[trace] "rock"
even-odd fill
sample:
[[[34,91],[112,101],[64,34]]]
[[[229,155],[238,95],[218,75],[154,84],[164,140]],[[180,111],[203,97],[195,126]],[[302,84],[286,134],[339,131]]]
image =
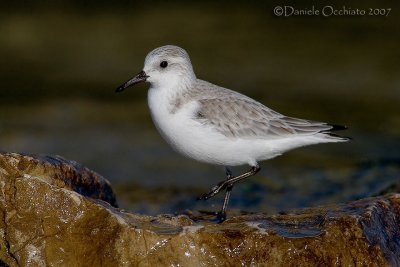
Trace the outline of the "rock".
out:
[[[59,156],[50,156],[44,155],[34,156],[12,153],[0,153],[0,166],[3,174],[17,176],[23,176],[27,178],[34,176],[47,182],[53,185],[71,190],[88,197],[103,200],[118,208],[115,195],[108,181],[98,174],[84,167],[73,161],[69,161]]]
[[[93,266],[218,266],[222,265],[309,266],[341,265],[346,266],[364,265],[369,266],[400,266],[400,194],[394,194],[365,199],[345,204],[303,209],[280,215],[252,214],[232,217],[220,225],[193,215],[160,215],[155,217],[133,214],[118,209],[110,185],[104,178],[77,164],[58,157],[39,157],[2,153],[0,157],[0,264],[12,266]]]

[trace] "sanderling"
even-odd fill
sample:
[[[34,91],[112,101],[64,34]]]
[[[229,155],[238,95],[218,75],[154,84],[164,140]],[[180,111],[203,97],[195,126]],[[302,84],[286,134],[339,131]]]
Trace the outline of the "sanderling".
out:
[[[345,129],[346,127],[285,116],[242,94],[199,79],[195,75],[189,56],[185,50],[177,46],[167,45],[155,49],[146,56],[143,70],[115,90],[120,92],[132,85],[142,82],[148,82],[150,86],[148,92],[148,103],[154,124],[165,140],[176,150],[188,157],[207,163],[225,166],[226,174],[226,179],[215,186],[207,193],[199,198],[204,199],[209,199],[221,191],[226,190],[225,198],[221,211],[217,213],[219,219],[224,221],[231,191],[234,184],[257,173],[260,169],[257,162],[273,158],[287,151],[298,147],[320,143],[348,141],[348,138],[337,136],[332,131]],[[228,167],[249,164],[250,170],[242,174],[234,176]]]

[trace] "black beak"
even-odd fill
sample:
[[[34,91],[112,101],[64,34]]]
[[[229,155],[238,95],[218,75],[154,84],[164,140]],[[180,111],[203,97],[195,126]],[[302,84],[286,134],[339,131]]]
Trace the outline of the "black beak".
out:
[[[136,75],[132,78],[120,86],[116,89],[116,92],[121,92],[128,87],[136,84],[142,82],[146,81],[146,80],[149,76],[148,77],[144,71],[142,71]]]

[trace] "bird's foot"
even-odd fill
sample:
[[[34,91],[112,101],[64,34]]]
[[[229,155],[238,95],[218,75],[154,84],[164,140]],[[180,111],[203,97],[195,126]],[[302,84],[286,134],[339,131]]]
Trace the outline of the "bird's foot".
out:
[[[201,200],[206,200],[210,198],[215,196],[217,194],[222,190],[226,188],[229,184],[225,181],[219,182],[216,186],[212,187],[208,193],[204,194],[197,199]]]
[[[226,212],[218,212],[216,215],[216,219],[218,223],[221,223],[225,221],[227,217],[226,214]]]

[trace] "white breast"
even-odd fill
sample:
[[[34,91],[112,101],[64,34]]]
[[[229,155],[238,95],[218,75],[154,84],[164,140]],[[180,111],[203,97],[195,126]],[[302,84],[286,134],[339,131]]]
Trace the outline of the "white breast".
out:
[[[176,150],[187,156],[200,160],[196,155],[200,145],[194,141],[194,135],[196,135],[196,131],[200,126],[200,124],[192,119],[192,115],[196,107],[196,102],[191,102],[183,106],[176,112],[171,112],[172,108],[170,103],[170,99],[167,90],[163,90],[158,88],[150,88],[148,92],[148,103],[153,120],[156,127],[164,139]],[[204,140],[204,137],[200,138]],[[204,147],[200,150],[204,150]]]

